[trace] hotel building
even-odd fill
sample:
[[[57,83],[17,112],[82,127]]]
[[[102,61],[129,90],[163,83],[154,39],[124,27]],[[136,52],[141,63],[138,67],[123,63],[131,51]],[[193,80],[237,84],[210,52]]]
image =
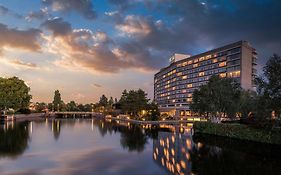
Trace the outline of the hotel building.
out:
[[[253,81],[257,71],[255,68],[257,60],[257,54],[255,49],[246,41],[240,41],[193,56],[182,54],[174,54],[170,59],[170,65],[160,70],[154,77],[154,100],[158,105],[161,113],[165,112],[172,116],[176,115],[176,112],[183,116],[190,116],[191,114],[189,107],[192,101],[192,94],[194,90],[207,83],[209,79],[212,75],[218,75],[221,77],[228,77],[235,78],[240,84],[243,89],[250,90],[254,90],[254,81]]]

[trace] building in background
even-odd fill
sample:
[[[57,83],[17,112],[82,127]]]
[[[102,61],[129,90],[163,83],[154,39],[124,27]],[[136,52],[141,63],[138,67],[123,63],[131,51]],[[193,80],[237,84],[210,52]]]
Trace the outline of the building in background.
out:
[[[254,90],[255,86],[254,81],[257,71],[255,68],[257,60],[257,54],[255,49],[246,41],[240,41],[193,56],[181,54],[174,54],[170,59],[170,65],[160,70],[154,77],[154,100],[158,105],[161,112],[174,116],[178,112],[179,115],[186,116],[190,116],[191,114],[189,107],[192,101],[192,94],[194,90],[207,83],[209,79],[212,75],[218,75],[221,77],[228,77],[235,78],[240,84],[243,89],[250,90]]]

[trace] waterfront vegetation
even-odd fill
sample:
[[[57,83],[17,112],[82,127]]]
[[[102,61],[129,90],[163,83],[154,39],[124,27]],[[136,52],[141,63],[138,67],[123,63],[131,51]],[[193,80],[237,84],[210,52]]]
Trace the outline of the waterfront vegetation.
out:
[[[194,92],[193,97],[193,102],[191,106],[192,111],[194,111],[201,115],[207,116],[211,118],[217,118],[224,117],[235,118],[238,116],[241,118],[254,117],[256,121],[268,120],[272,118],[279,119],[281,110],[281,58],[277,55],[273,55],[268,61],[265,66],[263,70],[263,75],[255,79],[256,84],[257,88],[257,92],[252,91],[248,91],[241,89],[238,83],[234,79],[228,78],[221,78],[217,76],[213,76],[207,84],[202,86]]]
[[[257,92],[242,90],[233,79],[226,78],[212,77],[207,85],[202,86],[200,89],[195,91],[193,95],[193,103],[191,106],[192,110],[211,118],[211,122],[216,120],[212,120],[212,118],[216,118],[225,117],[234,118],[238,116],[241,119],[239,123],[216,123],[208,122],[204,123],[196,122],[194,125],[195,132],[215,135],[247,140],[276,144],[281,144],[281,130],[280,128],[281,124],[280,120],[281,106],[281,58],[277,55],[273,55],[268,61],[263,70],[263,75],[256,78]]]
[[[234,123],[222,123],[200,122],[195,122],[193,126],[195,133],[200,133],[209,134],[227,137],[238,139],[268,143],[273,144],[277,144],[281,145],[281,130],[278,128],[271,129],[267,129],[263,128],[263,129],[255,127],[242,124]]]
[[[5,78],[1,78],[0,76],[0,110],[13,109],[13,111],[23,111],[28,108],[30,101],[32,97],[29,93],[30,89],[25,83],[22,79],[21,81],[18,77]]]

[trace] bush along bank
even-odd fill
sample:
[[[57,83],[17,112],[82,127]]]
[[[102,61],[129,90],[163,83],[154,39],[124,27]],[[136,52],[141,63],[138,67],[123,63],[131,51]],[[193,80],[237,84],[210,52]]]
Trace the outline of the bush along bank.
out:
[[[279,129],[265,130],[267,129],[259,129],[251,127],[246,125],[238,124],[215,123],[207,122],[195,122],[193,126],[194,132],[197,133],[209,134],[214,135],[227,137],[244,140],[267,143],[272,144],[276,144],[281,145],[281,130]]]

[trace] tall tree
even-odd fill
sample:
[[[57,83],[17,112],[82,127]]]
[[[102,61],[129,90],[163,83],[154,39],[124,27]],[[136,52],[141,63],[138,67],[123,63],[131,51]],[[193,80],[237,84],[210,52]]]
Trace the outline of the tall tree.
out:
[[[212,76],[207,84],[200,87],[200,89],[196,91],[193,95],[193,101],[191,107],[192,111],[198,112],[201,114],[205,114],[207,115],[211,114],[211,116],[220,117],[225,115],[225,114],[229,117],[234,117],[236,116],[236,112],[238,112],[238,105],[240,97],[240,93],[241,89],[239,84],[233,79],[229,78],[221,78],[218,76]]]
[[[149,99],[146,98],[147,94],[142,90],[140,89],[136,91],[134,90],[130,90],[128,93],[127,90],[124,90],[120,99],[119,103],[123,112],[131,114],[133,116],[138,116],[141,111],[142,110],[146,109],[148,104]]]
[[[53,102],[54,108],[55,111],[59,111],[61,109],[63,102],[61,98],[61,94],[60,94],[59,90],[56,90],[54,93],[54,98]]]
[[[100,97],[99,104],[101,106],[106,107],[108,104],[108,99],[104,94]]]
[[[262,96],[260,100],[264,103],[268,104],[269,111],[275,111],[276,116],[280,116],[281,110],[281,58],[279,55],[275,54],[267,61],[266,65],[263,70],[264,72],[264,76],[257,79],[258,91],[259,95]]]
[[[25,83],[25,82],[17,77],[7,78],[1,78],[0,76],[0,110],[2,110],[6,108],[12,108],[15,110],[21,109],[28,108],[30,101],[32,97],[29,93],[30,89]]]

